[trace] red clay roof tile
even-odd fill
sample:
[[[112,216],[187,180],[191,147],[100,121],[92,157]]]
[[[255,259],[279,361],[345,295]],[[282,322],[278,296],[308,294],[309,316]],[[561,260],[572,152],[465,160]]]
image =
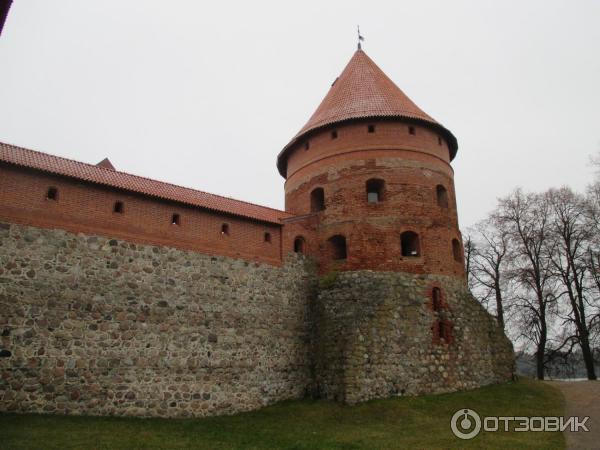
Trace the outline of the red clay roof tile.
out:
[[[97,166],[112,170],[116,170],[114,166],[113,166],[111,162],[108,158],[104,158],[103,160],[96,164],[96,166]]]
[[[89,164],[15,146],[0,142],[0,161],[12,164],[115,188],[198,207],[264,222],[280,224],[282,218],[291,217],[291,215],[283,211],[175,185],[117,171],[103,166]]]
[[[328,125],[354,119],[371,118],[400,118],[424,122],[438,128],[448,140],[451,151],[451,159],[455,155],[457,146],[456,139],[448,130],[424,112],[404,94],[384,72],[367,56],[365,52],[359,49],[355,53],[339,77],[335,81],[317,109],[308,121],[296,135],[284,148],[278,156],[277,166],[281,174],[285,177],[285,169],[287,162],[287,154],[291,147],[309,132]]]

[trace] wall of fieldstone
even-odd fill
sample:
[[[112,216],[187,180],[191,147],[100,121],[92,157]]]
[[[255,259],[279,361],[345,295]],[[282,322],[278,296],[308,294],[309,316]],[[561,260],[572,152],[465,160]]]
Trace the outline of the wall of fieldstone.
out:
[[[350,403],[389,396],[447,392],[510,380],[515,363],[511,345],[492,317],[469,295],[461,278],[374,271],[334,272],[318,278],[312,265],[303,257],[291,256],[281,268],[245,261],[62,231],[0,223],[0,355],[0,411],[177,417],[230,414],[309,394]],[[445,340],[436,335],[436,324],[442,321],[451,328]],[[441,290],[440,306],[435,311],[431,295],[433,286]]]
[[[352,272],[331,273],[321,278],[321,289],[315,305],[315,336],[313,343],[316,379],[313,389],[326,398],[353,403],[373,398],[430,393],[439,393],[472,388],[511,380],[514,368],[514,357],[512,345],[495,321],[467,291],[462,280],[453,277],[385,272],[358,271]],[[438,338],[436,325],[441,321],[448,324],[448,341]],[[432,303],[432,290],[436,286],[441,292],[441,307],[436,312]]]
[[[24,226],[0,224],[0,348],[5,356],[0,358],[0,411],[111,415],[164,416],[200,416],[231,413],[252,409],[281,400],[303,396],[309,383],[311,367],[309,359],[309,306],[314,280],[302,259],[292,257],[282,268],[161,247],[138,245],[119,240]]]

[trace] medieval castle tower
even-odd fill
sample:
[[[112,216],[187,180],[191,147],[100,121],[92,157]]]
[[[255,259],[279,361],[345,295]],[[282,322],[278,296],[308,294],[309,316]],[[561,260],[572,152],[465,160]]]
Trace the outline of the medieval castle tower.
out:
[[[452,133],[420,109],[359,48],[308,122],[279,153],[276,166],[285,180],[285,212],[119,172],[107,160],[91,165],[0,143],[0,410],[96,414],[183,416],[231,413],[309,394],[352,403],[373,398],[454,391],[509,380],[513,370],[512,346],[494,320],[466,289],[463,251],[458,222],[451,163],[457,152],[457,141]]]

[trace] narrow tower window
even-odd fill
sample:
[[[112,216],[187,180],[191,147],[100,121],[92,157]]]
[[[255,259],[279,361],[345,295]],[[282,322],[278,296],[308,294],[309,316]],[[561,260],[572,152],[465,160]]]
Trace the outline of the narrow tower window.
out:
[[[48,188],[46,197],[48,200],[52,200],[56,201],[58,198],[58,192],[57,188],[53,187],[49,187],[51,188]]]
[[[432,291],[432,303],[433,311],[436,312],[440,312],[441,310],[442,303],[441,298],[441,292],[440,288],[436,287],[434,287]]]
[[[172,217],[171,224],[174,225],[180,225],[180,215],[178,214],[173,214]]]
[[[294,251],[295,253],[304,254],[305,250],[305,242],[303,237],[299,236],[297,236],[294,241]]]
[[[223,223],[221,226],[221,234],[224,235],[229,235],[229,225],[227,223]]]
[[[446,344],[450,344],[452,340],[452,324],[446,321],[439,321],[437,325],[437,331],[438,337],[440,341],[443,340]]]
[[[122,214],[124,211],[124,206],[123,202],[119,201],[118,201],[114,203],[113,211],[116,213]]]
[[[415,135],[416,133],[415,127],[413,126],[409,126],[408,131],[409,129],[409,134],[411,135]]]
[[[438,207],[439,206],[443,208],[448,208],[448,194],[446,188],[442,185],[437,185],[436,188],[436,193]]]
[[[442,138],[438,136],[438,145],[440,145],[441,147],[442,143]]]
[[[347,258],[346,239],[343,235],[334,235],[328,239],[329,252],[333,260],[343,260]]]
[[[456,239],[452,239],[452,249],[454,260],[457,262],[462,262],[462,255],[460,242]]]
[[[311,212],[317,212],[321,211],[325,209],[325,203],[324,188],[316,188],[311,192],[310,196]]]
[[[368,133],[375,133],[375,125],[368,125]]]
[[[307,141],[305,141],[304,146],[305,150],[308,150],[310,147],[310,143],[307,139]]]
[[[271,238],[271,234],[269,232],[265,232],[264,235],[264,242],[270,243],[272,239]]]
[[[382,201],[383,197],[384,180],[378,179],[371,179],[366,182],[367,198],[368,203],[376,203]]]
[[[415,257],[420,256],[420,246],[419,237],[417,233],[410,231],[406,231],[401,234],[401,252],[402,256],[409,257]]]
[[[338,134],[337,130],[333,130],[331,133],[331,138],[333,139],[337,139],[338,135]]]

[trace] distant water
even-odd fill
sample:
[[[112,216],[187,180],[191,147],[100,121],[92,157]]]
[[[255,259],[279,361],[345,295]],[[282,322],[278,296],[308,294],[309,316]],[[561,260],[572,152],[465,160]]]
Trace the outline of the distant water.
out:
[[[586,381],[589,379],[585,378],[554,378],[546,376],[546,380],[551,381],[558,381],[571,382],[582,381]]]

